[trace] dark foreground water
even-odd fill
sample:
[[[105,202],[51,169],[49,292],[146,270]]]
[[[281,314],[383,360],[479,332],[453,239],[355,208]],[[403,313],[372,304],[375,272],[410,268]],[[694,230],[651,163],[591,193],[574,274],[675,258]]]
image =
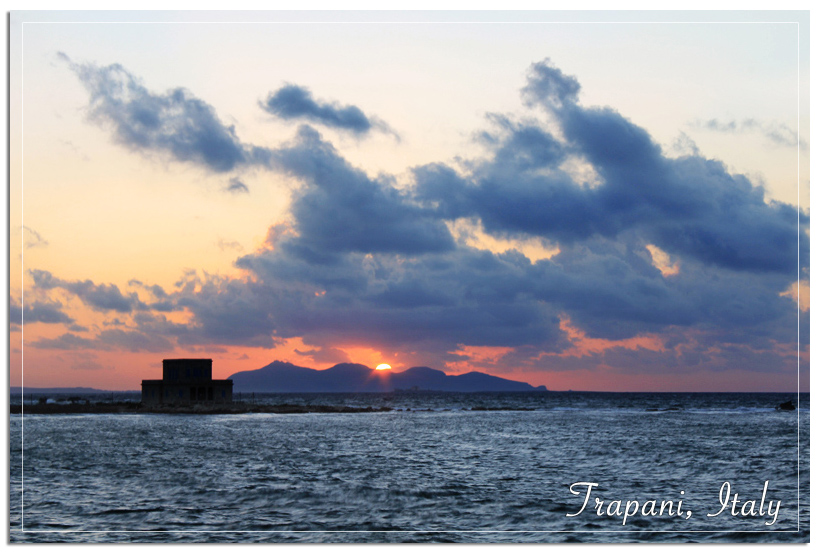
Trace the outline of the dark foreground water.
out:
[[[797,395],[771,394],[608,394],[552,393],[464,394],[425,393],[401,394],[253,396],[258,402],[393,407],[395,411],[357,414],[139,415],[13,415],[10,419],[10,538],[12,542],[442,542],[691,542],[809,542],[809,395],[801,395],[799,412],[777,412],[772,407]],[[588,506],[577,516],[583,505],[587,490],[591,491]],[[601,499],[600,517],[595,509],[595,497]],[[725,510],[721,511],[721,490],[727,499]]]

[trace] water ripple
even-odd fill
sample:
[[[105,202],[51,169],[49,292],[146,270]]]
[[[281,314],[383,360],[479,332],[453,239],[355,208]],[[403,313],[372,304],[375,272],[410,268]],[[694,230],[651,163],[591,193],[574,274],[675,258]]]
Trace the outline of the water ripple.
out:
[[[18,542],[556,542],[716,541],[721,542],[805,542],[809,540],[809,416],[800,419],[800,507],[797,503],[797,418],[791,414],[762,409],[759,397],[732,393],[695,404],[684,396],[646,395],[630,399],[615,395],[584,398],[588,409],[559,407],[509,411],[462,409],[467,399],[452,400],[448,411],[441,397],[400,399],[415,410],[357,414],[25,416],[25,443],[21,449],[22,416],[11,416],[10,542]],[[577,517],[566,517],[580,509],[583,497],[569,494],[570,483],[598,482],[593,494],[607,505],[614,501],[679,500],[685,490],[684,508],[693,511],[692,518],[651,516],[597,516],[592,505]],[[769,480],[768,497],[783,500],[776,524],[770,528],[762,524],[769,518],[705,517],[718,509],[718,490],[725,481],[745,499],[759,501],[763,482]],[[514,395],[474,399],[483,406],[506,405],[530,406],[548,400]],[[634,406],[664,406],[673,403],[686,406],[682,410],[646,413]]]

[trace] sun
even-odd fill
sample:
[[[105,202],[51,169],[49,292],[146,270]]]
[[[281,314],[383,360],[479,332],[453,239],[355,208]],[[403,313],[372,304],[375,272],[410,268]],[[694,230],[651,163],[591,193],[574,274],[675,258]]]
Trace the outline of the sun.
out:
[[[392,368],[389,364],[384,363],[379,365],[376,368],[376,370],[382,371],[383,370],[388,370]]]

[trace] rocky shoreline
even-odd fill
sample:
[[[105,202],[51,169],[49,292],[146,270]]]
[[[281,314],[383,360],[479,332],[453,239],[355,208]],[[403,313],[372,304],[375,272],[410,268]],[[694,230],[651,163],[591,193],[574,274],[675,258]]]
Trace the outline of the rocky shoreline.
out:
[[[265,405],[235,402],[230,404],[208,404],[153,406],[148,406],[134,402],[108,402],[106,403],[55,403],[24,405],[19,404],[11,405],[10,414],[149,414],[231,414],[264,413],[284,414],[299,413],[361,413],[394,411],[389,407],[360,407],[321,405],[299,405],[291,404]]]
[[[148,406],[132,401],[131,402],[67,403],[39,403],[27,405],[13,404],[10,410],[11,414],[57,415],[62,414],[195,414],[199,415],[218,414],[243,414],[258,413],[281,414],[317,413],[367,413],[412,410],[384,406],[378,407],[356,407],[340,405],[313,405],[279,404],[273,405],[239,402],[227,404],[205,404]],[[531,411],[535,409],[524,407],[495,407],[475,406],[461,410],[480,411]],[[414,411],[432,411],[432,409],[414,409]]]

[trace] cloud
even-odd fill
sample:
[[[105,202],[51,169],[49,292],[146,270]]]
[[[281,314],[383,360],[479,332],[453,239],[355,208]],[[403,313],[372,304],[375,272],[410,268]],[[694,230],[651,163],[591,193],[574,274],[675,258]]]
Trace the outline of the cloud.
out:
[[[529,68],[527,83],[521,92],[525,104],[532,106],[540,105],[545,106],[549,109],[555,109],[559,110],[576,104],[581,87],[576,78],[565,74],[551,63],[548,58],[540,62],[533,63]]]
[[[681,131],[672,146],[673,151],[679,154],[687,156],[701,156],[700,150],[695,142],[691,137]]]
[[[765,201],[763,188],[754,186],[745,176],[730,174],[722,163],[693,155],[675,159],[666,158],[648,133],[610,108],[585,108],[577,104],[578,83],[544,61],[532,66],[529,81],[522,91],[529,105],[543,108],[559,124],[564,143],[533,126],[503,126],[498,132],[492,157],[464,176],[441,164],[416,168],[418,197],[434,207],[443,218],[478,217],[488,234],[538,236],[566,244],[601,237],[615,239],[632,232],[667,252],[699,262],[739,270],[793,273],[798,253],[797,232],[804,233],[800,248],[801,262],[808,259],[808,216],[791,205]],[[592,166],[602,183],[579,183],[560,163],[570,157],[578,157]]]
[[[384,132],[392,132],[385,123],[376,118],[366,116],[359,107],[351,105],[342,106],[336,102],[324,102],[315,100],[309,89],[296,85],[288,84],[276,91],[270,93],[265,101],[260,103],[260,107],[267,112],[282,119],[289,120],[304,120],[331,128],[350,132],[356,135],[364,135],[373,130],[378,130]]]
[[[122,293],[116,285],[96,284],[89,280],[81,281],[69,281],[57,278],[47,271],[37,270],[30,270],[29,272],[33,279],[36,287],[45,290],[60,288],[75,295],[92,308],[101,311],[114,311],[122,313],[127,313],[141,309],[148,309],[147,305],[140,301],[136,293],[126,295]]]
[[[153,296],[157,300],[147,304],[147,309],[162,312],[168,312],[181,309],[173,304],[169,296],[161,286],[157,285],[146,285],[135,279],[131,279],[128,284],[131,286],[139,287]],[[135,308],[146,308],[144,303],[141,302],[136,295],[132,293],[128,296],[129,300],[133,302]]]
[[[310,357],[314,363],[329,365],[332,365],[345,362],[351,362],[351,360],[345,352],[335,348],[319,348],[303,351],[296,349],[293,351],[298,355],[304,357]]]
[[[690,148],[684,157],[668,158],[648,133],[611,108],[581,106],[579,82],[545,61],[534,64],[522,92],[524,103],[535,110],[526,118],[490,115],[490,127],[477,135],[487,155],[455,165],[440,163],[413,168],[410,185],[399,187],[390,175],[371,176],[353,166],[313,128],[303,125],[292,142],[269,152],[269,167],[297,180],[288,224],[271,227],[265,246],[234,261],[247,274],[237,278],[187,272],[172,289],[150,288],[157,302],[146,307],[135,295],[127,296],[111,285],[62,281],[43,271],[32,271],[37,286],[46,289],[61,287],[89,303],[99,295],[134,313],[135,335],[99,334],[96,347],[136,348],[223,345],[271,348],[298,337],[306,347],[296,354],[321,359],[343,359],[347,348],[365,347],[392,354],[410,363],[435,365],[463,360],[470,347],[508,348],[492,364],[546,370],[566,370],[600,364],[624,370],[684,371],[688,366],[722,371],[741,360],[755,370],[780,371],[793,357],[795,302],[785,293],[796,280],[797,253],[807,268],[809,216],[793,206],[765,200],[763,189]],[[454,238],[450,229],[465,221],[512,245],[507,252]],[[516,241],[538,239],[554,246],[550,255],[533,261],[515,248]],[[167,319],[154,304],[185,312],[189,319],[184,325]],[[567,324],[599,345],[587,352]],[[58,343],[77,348],[84,339],[67,333]],[[652,349],[623,345],[633,339],[658,345]]]
[[[291,210],[296,222],[295,228],[300,237],[288,245],[302,255],[329,259],[342,252],[389,252],[411,254],[445,251],[454,248],[454,242],[444,223],[431,210],[418,207],[412,198],[396,189],[390,179],[371,180],[363,171],[354,168],[327,142],[312,127],[302,126],[294,143],[277,150],[271,159],[276,167],[302,181],[306,186],[296,193]]]
[[[291,207],[296,234],[271,238],[270,249],[241,257],[236,264],[254,274],[254,286],[268,298],[279,337],[302,336],[307,342],[328,347],[344,343],[375,343],[391,350],[426,351],[441,360],[459,345],[510,346],[537,358],[547,352],[558,354],[570,346],[559,319],[564,314],[592,338],[615,340],[685,328],[724,335],[726,327],[736,329],[734,340],[790,339],[783,322],[794,313],[790,302],[779,295],[792,282],[797,251],[797,220],[806,231],[809,217],[788,205],[765,201],[762,189],[693,152],[685,158],[667,159],[647,132],[608,108],[584,108],[578,104],[579,83],[544,61],[533,66],[523,93],[527,104],[545,109],[561,133],[556,137],[539,121],[492,116],[493,129],[478,136],[490,152],[487,158],[466,163],[458,170],[443,163],[415,168],[415,187],[400,195],[385,177],[375,183],[350,167],[313,130],[303,127],[297,144],[274,155],[276,163],[307,184]],[[501,237],[541,237],[559,245],[560,254],[534,263],[515,251],[495,254],[453,242],[443,233],[437,247],[407,248],[407,242],[426,235],[421,229],[392,234],[391,226],[398,221],[411,230],[418,221],[432,225],[474,217],[486,232]],[[386,203],[404,215],[383,220],[365,216],[365,206]],[[570,160],[588,164],[598,181],[583,182],[565,168]],[[650,245],[659,257],[675,258],[674,270],[657,266]],[[804,235],[801,257],[807,258],[808,236]],[[356,198],[348,207],[340,190]]]
[[[125,350],[133,352],[162,352],[174,350],[174,345],[166,338],[157,334],[147,334],[137,331],[131,331],[119,329],[109,329],[101,332],[97,338],[98,343],[104,346],[102,349],[114,349]]]
[[[804,141],[799,139],[797,132],[785,124],[773,122],[763,122],[753,118],[747,118],[740,121],[731,119],[723,121],[716,119],[693,122],[690,127],[731,134],[757,133],[761,135],[774,145],[794,148],[798,145],[802,151],[808,150],[808,144]]]
[[[226,345],[243,345],[253,347],[273,347],[282,340],[274,336],[276,326],[271,313],[272,305],[276,298],[270,297],[251,282],[210,275],[200,277],[195,274],[188,274],[177,283],[177,289],[168,295],[172,310],[185,310],[192,314],[192,320],[187,324],[174,323],[160,313],[139,312],[134,315],[134,321],[139,331],[147,335],[169,337],[182,346],[219,344]]]
[[[71,350],[101,350],[105,351],[122,350],[133,352],[152,352],[156,353],[174,350],[174,346],[169,340],[158,334],[148,335],[139,331],[133,330],[110,329],[101,331],[95,338],[87,338],[71,333],[65,333],[56,338],[41,338],[30,343],[31,347],[42,349]]]
[[[249,188],[242,181],[237,178],[231,178],[228,185],[225,189],[227,191],[235,194],[238,193],[249,193]]]
[[[243,246],[239,242],[235,241],[231,241],[220,238],[216,244],[218,248],[222,251],[228,251],[232,250],[240,252],[244,250]]]
[[[97,349],[94,340],[82,337],[72,333],[65,333],[56,338],[41,338],[30,343],[29,345],[34,348],[43,349],[74,350],[85,349]]]
[[[49,244],[39,233],[27,226],[23,226],[22,229],[25,231],[26,237],[24,245],[26,249],[39,248],[45,247]]]
[[[60,57],[78,77],[90,95],[88,114],[91,121],[111,130],[116,141],[136,151],[147,153],[160,153],[177,161],[193,163],[213,172],[223,173],[247,165],[265,165],[268,153],[265,149],[244,144],[237,137],[233,126],[226,126],[219,120],[213,107],[181,87],[161,94],[152,93],[135,77],[118,63],[102,67],[88,63],[77,63],[61,52]]]
[[[9,319],[11,324],[18,326],[24,323],[33,323],[37,322],[49,324],[70,324],[75,321],[61,310],[62,304],[58,302],[45,302],[35,301],[31,303],[26,303],[25,308],[14,299],[10,299],[9,306]]]

